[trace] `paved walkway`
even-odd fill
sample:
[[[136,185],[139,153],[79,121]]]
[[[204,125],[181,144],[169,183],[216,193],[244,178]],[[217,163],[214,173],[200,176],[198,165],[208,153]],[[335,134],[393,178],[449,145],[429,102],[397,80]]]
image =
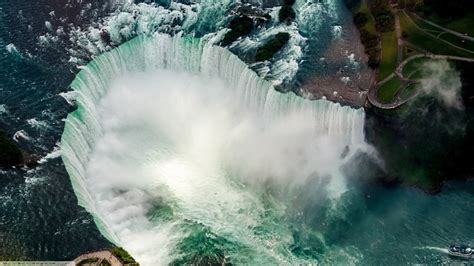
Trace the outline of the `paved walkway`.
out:
[[[100,260],[106,260],[113,266],[123,266],[124,264],[114,255],[108,250],[102,250],[100,251],[84,254],[74,259],[74,263],[77,264],[82,261],[87,259],[94,258],[98,258],[100,262]]]
[[[68,261],[2,261],[1,263],[0,261],[0,266],[31,266],[75,266],[74,262]]]
[[[402,38],[402,36],[400,22],[399,16],[395,14],[395,28],[397,39],[398,54],[397,61],[397,65],[400,64],[403,59],[403,56],[404,42]]]

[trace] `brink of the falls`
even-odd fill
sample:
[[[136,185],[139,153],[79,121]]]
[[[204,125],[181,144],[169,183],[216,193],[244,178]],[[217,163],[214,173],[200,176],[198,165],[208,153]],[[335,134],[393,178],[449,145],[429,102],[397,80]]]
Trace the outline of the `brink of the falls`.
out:
[[[366,149],[363,130],[364,112],[324,100],[310,101],[290,93],[284,94],[275,91],[270,83],[262,79],[233,54],[223,48],[206,44],[198,39],[157,34],[151,36],[140,36],[98,57],[82,69],[71,85],[77,109],[68,115],[61,142],[62,157],[80,205],[92,214],[101,233],[112,242],[125,248],[143,265],[163,265],[175,262],[201,263],[226,262],[241,264],[310,264],[318,261],[293,252],[291,247],[295,241],[292,232],[296,226],[287,215],[292,205],[293,193],[313,180],[324,179],[320,183],[327,198],[336,201],[348,188],[341,169],[358,151]]]

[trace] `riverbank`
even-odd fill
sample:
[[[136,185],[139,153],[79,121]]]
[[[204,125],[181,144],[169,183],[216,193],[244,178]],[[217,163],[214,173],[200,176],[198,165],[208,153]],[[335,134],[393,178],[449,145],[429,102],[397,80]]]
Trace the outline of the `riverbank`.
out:
[[[435,97],[421,95],[405,105],[395,110],[382,110],[375,108],[368,109],[366,113],[366,123],[365,128],[367,140],[375,147],[386,164],[384,173],[378,177],[381,183],[406,185],[417,187],[429,193],[436,193],[441,191],[448,180],[465,180],[474,177],[474,167],[470,159],[474,151],[474,64],[458,62],[455,67],[461,73],[462,89],[461,93],[463,105],[462,109],[451,108],[440,104]]]

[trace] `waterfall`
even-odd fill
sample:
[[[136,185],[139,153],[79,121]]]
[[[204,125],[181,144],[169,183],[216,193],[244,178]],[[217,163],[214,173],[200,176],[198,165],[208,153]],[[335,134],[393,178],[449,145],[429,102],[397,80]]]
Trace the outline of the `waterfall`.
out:
[[[298,186],[315,177],[331,176],[327,189],[329,197],[336,198],[346,190],[345,179],[339,170],[347,160],[366,145],[363,132],[364,112],[324,100],[310,101],[290,93],[282,94],[274,90],[270,83],[262,79],[237,57],[225,49],[190,37],[157,34],[150,36],[139,36],[111,51],[97,57],[80,71],[71,85],[77,109],[68,115],[61,141],[62,157],[80,205],[92,214],[101,233],[112,242],[124,247],[144,265],[153,265],[187,261],[201,257],[212,262],[227,260],[234,263],[283,264],[291,263],[306,264],[313,262],[293,254],[289,247],[293,241],[288,224],[282,219],[287,202],[277,199],[269,205],[263,184],[269,183],[286,186]]]

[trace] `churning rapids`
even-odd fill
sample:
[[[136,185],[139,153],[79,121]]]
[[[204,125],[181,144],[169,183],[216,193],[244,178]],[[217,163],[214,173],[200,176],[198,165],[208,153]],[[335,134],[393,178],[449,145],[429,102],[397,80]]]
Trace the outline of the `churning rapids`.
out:
[[[78,109],[68,116],[61,142],[62,157],[80,204],[92,214],[102,234],[114,243],[124,247],[144,265],[153,265],[177,262],[229,262],[247,264],[312,263],[315,259],[297,255],[291,248],[294,242],[292,230],[307,230],[292,221],[298,214],[292,213],[296,197],[303,186],[310,184],[320,186],[318,198],[330,202],[335,214],[338,207],[338,200],[348,189],[345,177],[341,169],[355,154],[371,150],[364,140],[364,112],[323,100],[309,101],[290,93],[281,94],[227,50],[193,38],[156,34],[152,36],[140,36],[99,57],[83,68],[71,85],[73,89],[67,96],[75,100]]]

